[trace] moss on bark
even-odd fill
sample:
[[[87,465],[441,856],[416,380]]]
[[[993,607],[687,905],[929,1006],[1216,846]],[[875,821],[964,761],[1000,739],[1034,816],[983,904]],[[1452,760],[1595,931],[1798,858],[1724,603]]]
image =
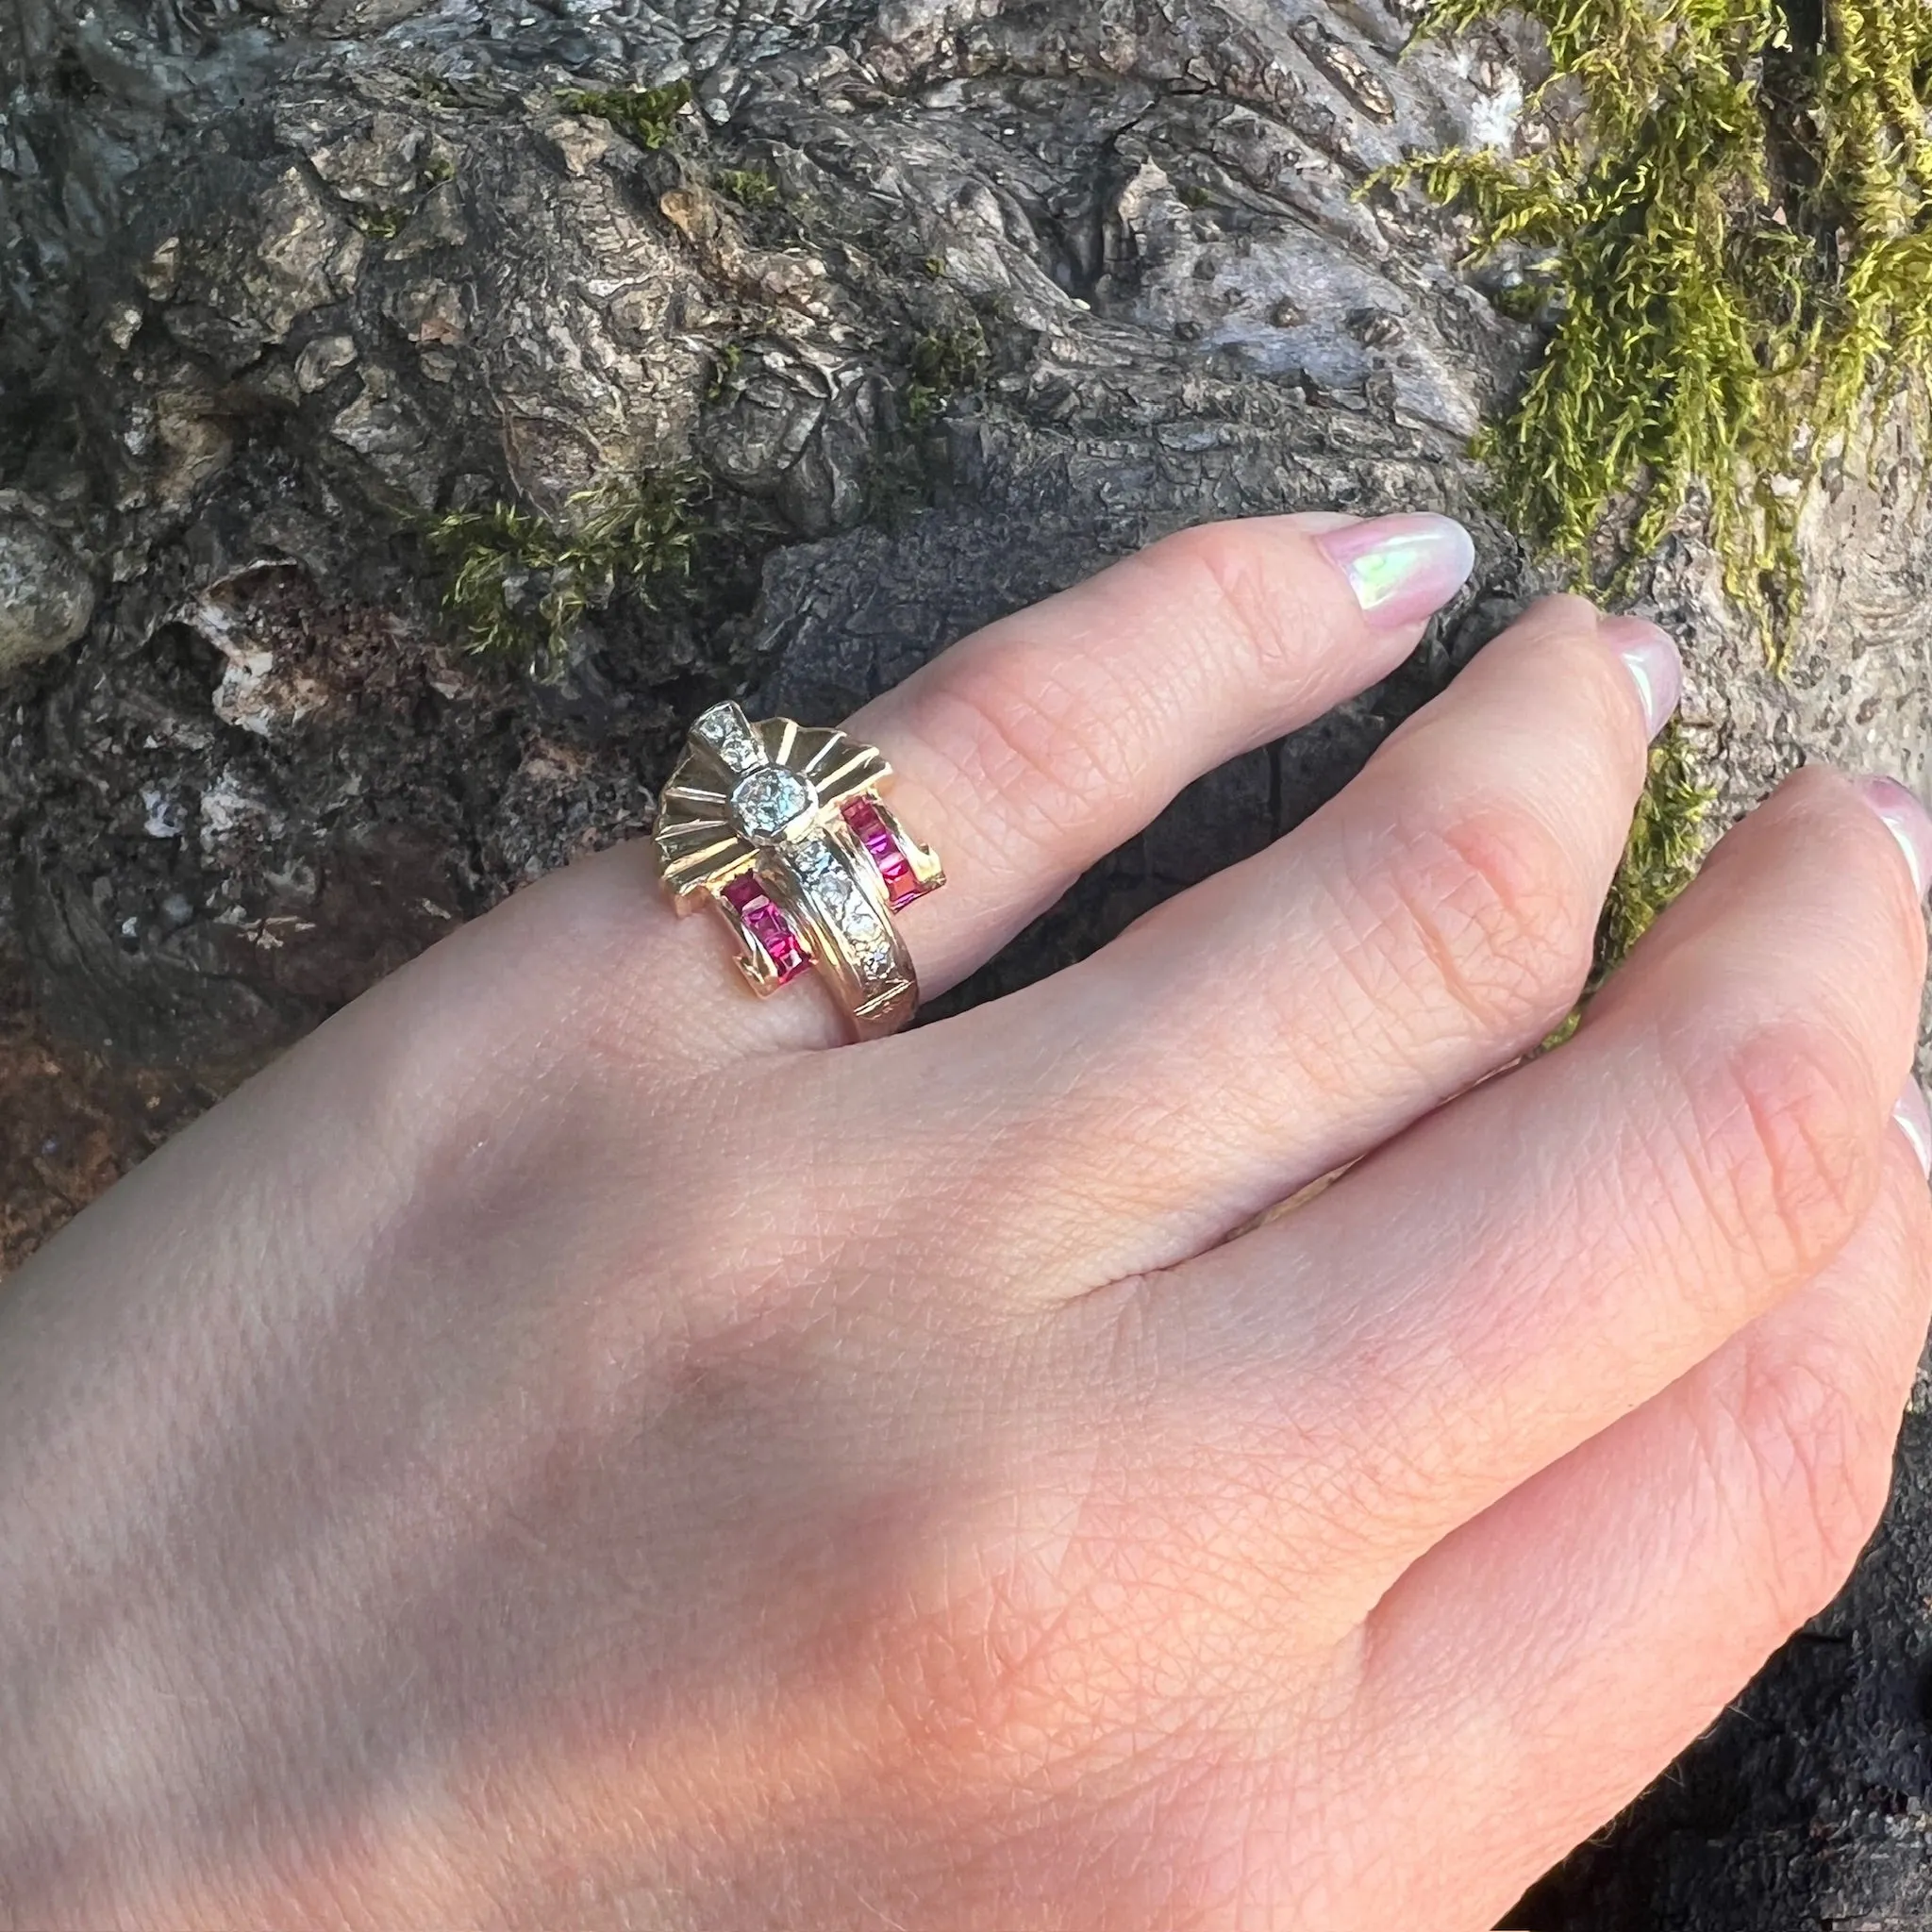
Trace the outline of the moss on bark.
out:
[[[1925,118],[1932,75],[1932,5],[1926,0],[1825,0],[1817,45],[1796,45],[1778,0],[1521,0],[1547,32],[1553,71],[1533,111],[1560,85],[1576,89],[1581,121],[1538,154],[1463,149],[1415,157],[1377,178],[1465,209],[1474,220],[1474,261],[1506,265],[1508,307],[1547,322],[1548,349],[1521,395],[1479,441],[1505,514],[1527,538],[1570,563],[1591,588],[1615,595],[1636,564],[1688,515],[1705,521],[1731,597],[1750,615],[1780,666],[1797,643],[1806,592],[1797,534],[1800,505],[1825,462],[1850,454],[1868,407],[1922,406],[1932,356],[1932,145]],[[1605,919],[1600,963],[1612,966],[1690,877],[1711,796],[1693,781],[1681,741],[1665,741]],[[1464,31],[1498,10],[1495,0],[1438,0],[1424,31]]]
[[[696,481],[688,474],[632,479],[570,499],[564,519],[554,521],[506,503],[440,516],[425,531],[425,542],[450,573],[443,604],[475,652],[510,660],[539,678],[553,675],[561,663],[572,629],[586,610],[603,608],[622,590],[648,603],[653,579],[688,570],[697,527],[691,511]]]

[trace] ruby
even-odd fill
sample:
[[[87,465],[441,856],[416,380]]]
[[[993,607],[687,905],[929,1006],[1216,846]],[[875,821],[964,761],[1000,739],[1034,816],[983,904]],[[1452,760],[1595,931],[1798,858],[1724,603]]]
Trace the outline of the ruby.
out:
[[[723,897],[734,907],[744,925],[772,960],[782,985],[808,968],[811,962],[788,917],[768,896],[754,874],[746,873],[730,881],[723,890]]]
[[[877,867],[887,890],[890,907],[895,911],[915,901],[926,889],[919,882],[904,852],[871,799],[859,797],[845,802],[841,813]]]

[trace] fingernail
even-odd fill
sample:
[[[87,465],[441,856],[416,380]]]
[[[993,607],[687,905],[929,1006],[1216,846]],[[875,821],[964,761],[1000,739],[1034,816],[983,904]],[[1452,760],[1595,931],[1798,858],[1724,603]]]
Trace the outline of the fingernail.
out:
[[[1643,707],[1650,739],[1655,739],[1677,708],[1683,691],[1683,667],[1681,654],[1674,639],[1657,625],[1633,616],[1622,615],[1602,619],[1598,635],[1615,650],[1636,686]]]
[[[1892,833],[1907,857],[1919,895],[1924,898],[1932,880],[1932,815],[1913,792],[1892,778],[1869,775],[1854,781],[1855,789]]]
[[[1410,514],[1380,518],[1319,537],[1318,547],[1343,571],[1362,610],[1379,625],[1389,627],[1424,621],[1444,606],[1468,580],[1476,562],[1474,542],[1466,529],[1453,519],[1430,514]]]
[[[1912,1146],[1927,1177],[1932,1179],[1932,1106],[1916,1077],[1909,1079],[1893,1110],[1893,1119]]]

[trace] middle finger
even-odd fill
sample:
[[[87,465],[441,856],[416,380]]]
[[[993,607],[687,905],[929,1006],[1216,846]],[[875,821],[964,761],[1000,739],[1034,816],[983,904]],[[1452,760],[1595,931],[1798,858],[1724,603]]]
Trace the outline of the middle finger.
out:
[[[1574,1001],[1590,965],[1594,927],[1646,769],[1645,741],[1675,703],[1676,654],[1661,632],[1566,597],[1546,602],[1480,656],[1443,696],[1395,733],[1342,795],[1273,848],[1169,902],[1091,959],[1024,992],[903,1041],[922,1146],[957,1195],[1005,1202],[1004,1254],[980,1256],[982,1266],[1042,1277],[1055,1297],[1185,1257],[1318,1175],[1348,1161],[1535,1044]],[[886,1115],[880,1133],[903,1135],[905,1124]]]

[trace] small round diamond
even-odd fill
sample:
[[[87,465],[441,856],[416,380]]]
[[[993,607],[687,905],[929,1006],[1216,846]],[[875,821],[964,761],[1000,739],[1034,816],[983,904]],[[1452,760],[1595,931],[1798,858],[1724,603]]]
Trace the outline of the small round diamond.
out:
[[[742,709],[735,703],[726,701],[709,708],[697,719],[691,728],[692,740],[710,748],[731,772],[742,774],[764,762],[764,754]]]
[[[816,808],[816,793],[808,782],[783,767],[768,766],[753,772],[740,781],[730,796],[734,818],[742,835],[756,843],[771,843],[781,838],[791,824]]]

